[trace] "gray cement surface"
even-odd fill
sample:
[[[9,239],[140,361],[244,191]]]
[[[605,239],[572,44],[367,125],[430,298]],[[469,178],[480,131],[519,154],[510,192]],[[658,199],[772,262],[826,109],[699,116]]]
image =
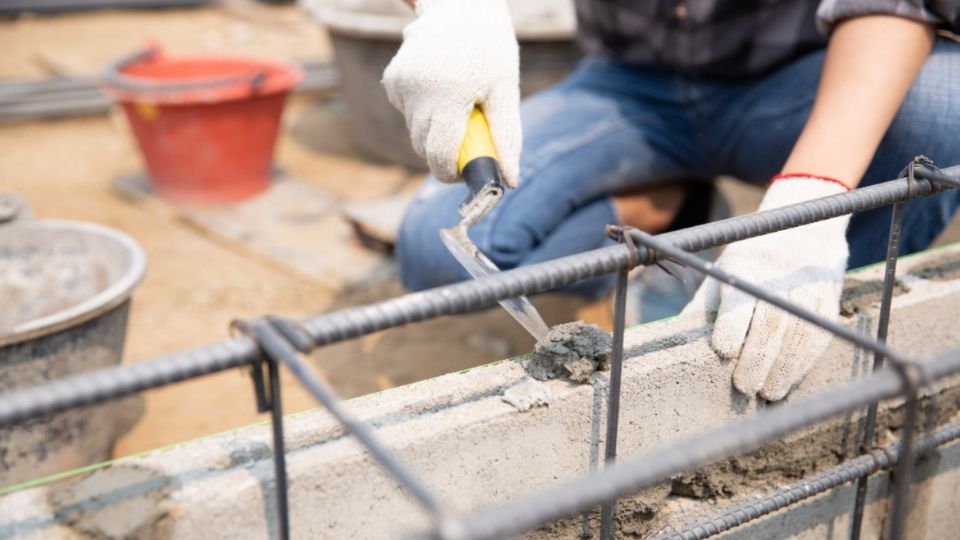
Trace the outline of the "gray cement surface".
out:
[[[537,382],[524,369],[522,357],[456,373],[348,401],[350,409],[373,426],[377,435],[441,498],[462,514],[530,493],[601,467],[608,377],[596,372],[590,385],[559,379]],[[0,497],[0,538],[270,538],[276,522],[270,427],[258,425],[115,463],[106,468]],[[630,329],[626,336],[618,452],[621,460],[634,459],[650,451],[745,417],[770,406],[731,389],[732,364],[718,358],[709,346],[710,322],[692,317],[672,319]],[[295,538],[394,538],[431,525],[417,504],[321,409],[285,418],[292,529]],[[619,538],[632,538],[670,530],[857,456],[864,410],[853,412],[789,435],[754,452],[722,460],[702,470],[687,472],[619,502],[615,516]],[[958,342],[955,322],[960,314],[960,280],[954,279],[953,268],[960,267],[960,246],[903,259],[889,338],[892,347],[915,357],[930,355]],[[952,538],[959,527],[960,445],[953,443],[926,460],[913,493],[910,539]],[[844,538],[854,497],[849,484],[727,533],[727,538]],[[868,375],[873,357],[835,339],[804,381],[786,399],[791,402]],[[883,268],[873,267],[853,273],[845,300],[855,307],[840,319],[862,332],[874,332],[878,307],[872,284],[882,279]],[[960,377],[952,377],[927,390],[923,407],[927,421],[941,423],[957,418],[960,405]],[[879,538],[886,522],[890,473],[879,473],[871,479],[865,538]],[[570,538],[597,531],[597,514],[591,513],[550,523],[526,536],[535,539]],[[899,439],[901,402],[893,399],[880,408],[877,444],[887,445]],[[518,404],[504,401],[516,393],[541,396]]]

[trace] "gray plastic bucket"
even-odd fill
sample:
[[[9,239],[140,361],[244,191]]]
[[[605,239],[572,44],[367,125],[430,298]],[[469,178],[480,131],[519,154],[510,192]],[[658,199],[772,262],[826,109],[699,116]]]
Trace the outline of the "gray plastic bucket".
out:
[[[71,375],[119,364],[121,359],[131,292],[145,273],[145,256],[141,248],[127,235],[106,227],[89,223],[47,220],[37,221],[23,220],[0,225],[0,392],[34,385]],[[81,408],[0,428],[0,488],[109,459],[117,434],[116,408],[119,402]]]

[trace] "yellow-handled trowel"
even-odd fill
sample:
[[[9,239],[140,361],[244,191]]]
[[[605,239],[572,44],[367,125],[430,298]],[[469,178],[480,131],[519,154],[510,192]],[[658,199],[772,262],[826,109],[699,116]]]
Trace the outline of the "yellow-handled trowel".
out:
[[[500,272],[499,268],[477,248],[467,235],[467,230],[489,212],[502,198],[503,188],[497,156],[485,115],[480,108],[475,106],[468,121],[467,131],[458,153],[458,170],[469,189],[469,195],[459,207],[460,223],[453,228],[440,230],[440,237],[449,251],[474,279]],[[500,305],[528,331],[538,341],[549,331],[548,327],[536,309],[524,295],[500,301]]]

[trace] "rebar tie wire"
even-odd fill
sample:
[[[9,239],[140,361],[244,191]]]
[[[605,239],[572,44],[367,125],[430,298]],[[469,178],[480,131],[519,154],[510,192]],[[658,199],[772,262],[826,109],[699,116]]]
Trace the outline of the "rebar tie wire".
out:
[[[939,366],[916,364],[880,343],[787,303],[756,286],[742,282],[688,253],[825,219],[930,194],[948,187],[960,187],[960,182],[941,171],[921,167],[914,172],[926,182],[897,180],[847,193],[652,237],[636,231],[620,231],[622,237],[645,243],[643,250],[624,239],[624,245],[600,249],[476,280],[317,317],[301,325],[275,316],[236,326],[248,336],[135,365],[102,370],[0,395],[0,425],[98,402],[245,364],[255,366],[253,373],[260,411],[269,407],[273,415],[275,454],[284,455],[278,364],[283,363],[331,413],[434,517],[433,538],[492,538],[492,531],[516,532],[599,503],[612,508],[616,497],[640,488],[652,475],[639,473],[635,462],[624,468],[610,461],[603,471],[574,485],[578,495],[572,498],[565,482],[535,504],[519,504],[491,515],[481,512],[464,521],[456,520],[374,436],[368,425],[350,416],[332,390],[296,355],[319,346],[420,320],[475,310],[516,295],[536,293],[618,270],[616,335],[622,361],[623,318],[627,271],[637,263],[656,264],[661,257],[678,261],[767,301],[891,361],[897,371],[898,391],[882,371],[871,377],[872,386],[857,385],[854,395],[831,393],[832,401],[809,403],[802,414],[794,406],[753,417],[684,449],[665,449],[675,453],[641,461],[653,473],[682,461],[688,468],[705,465],[719,448],[729,453],[742,451],[770,439],[772,434],[785,433],[842,411],[899,394],[910,398],[925,383],[960,369],[952,357]],[[619,392],[611,392],[611,439],[606,452],[614,459]],[[278,509],[285,508],[286,479],[284,459],[275,457],[278,486]],[[266,360],[271,391],[268,399],[263,378],[262,362]],[[913,432],[911,421],[904,440],[904,452],[913,450],[907,436]],[[280,522],[281,535],[289,535],[289,522]],[[515,512],[523,508],[528,513],[521,518]],[[898,482],[910,478],[898,475]]]

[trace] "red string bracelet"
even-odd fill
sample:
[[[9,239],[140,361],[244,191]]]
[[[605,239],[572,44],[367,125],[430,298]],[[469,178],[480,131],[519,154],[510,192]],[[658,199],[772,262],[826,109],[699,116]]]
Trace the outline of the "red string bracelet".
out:
[[[834,183],[843,187],[847,192],[851,191],[851,188],[839,180],[833,178],[803,173],[781,173],[774,176],[769,183],[768,187],[772,186],[776,181],[795,178],[812,179]]]

